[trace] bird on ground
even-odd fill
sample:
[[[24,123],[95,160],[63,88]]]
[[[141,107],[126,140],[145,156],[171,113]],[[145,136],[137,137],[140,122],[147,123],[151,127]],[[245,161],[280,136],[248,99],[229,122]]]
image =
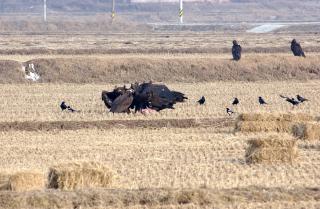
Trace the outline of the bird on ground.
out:
[[[206,101],[204,96],[203,96],[199,99],[201,100],[196,101],[201,105],[205,104],[205,100]]]
[[[233,42],[232,50],[233,60],[238,61],[242,58],[241,57],[242,48],[235,39]]]
[[[299,57],[303,56],[301,57],[306,57],[304,52],[301,46],[296,40],[297,39],[293,39],[291,43],[291,51],[293,52],[294,56],[299,56]]]
[[[234,98],[234,101],[233,99],[232,105],[238,105],[240,101],[239,100],[238,98]]]
[[[260,105],[265,105],[269,103],[266,103],[264,99],[260,96],[259,96],[258,100]]]
[[[229,116],[230,116],[235,113],[229,108],[226,108],[226,111]]]
[[[64,111],[64,110],[68,110],[72,112],[76,112],[76,110],[75,110],[69,106],[67,105],[66,105],[65,101],[62,101],[62,103],[60,105],[61,110]]]
[[[130,113],[130,109],[129,109],[134,99],[133,95],[131,91],[127,91],[122,95],[116,98],[112,103],[110,110],[110,112],[115,113],[122,113],[127,112],[125,113]]]
[[[296,96],[298,101],[302,103],[306,101],[310,101],[309,100],[299,95]]]
[[[288,102],[293,105],[293,109],[296,105],[297,106],[301,103],[298,101],[294,99],[296,98],[291,98],[281,95],[280,96],[281,98],[285,98],[287,102]]]

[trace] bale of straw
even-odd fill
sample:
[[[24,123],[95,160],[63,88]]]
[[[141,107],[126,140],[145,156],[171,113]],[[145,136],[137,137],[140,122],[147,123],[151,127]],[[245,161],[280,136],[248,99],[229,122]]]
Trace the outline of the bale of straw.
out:
[[[275,136],[265,139],[257,139],[249,140],[248,143],[249,145],[246,151],[245,158],[247,163],[251,164],[254,163],[293,163],[298,156],[298,151],[296,141],[290,138],[286,139],[280,139],[279,136]]]
[[[316,140],[320,140],[320,124],[318,123],[300,123],[293,126],[292,131],[294,136],[304,140],[308,140],[311,141]]]
[[[109,187],[112,182],[113,174],[111,170],[103,165],[95,162],[84,162],[80,163],[72,163],[62,164],[54,166],[49,169],[48,182],[48,188],[58,189],[65,190],[71,190],[87,188],[98,187]]]
[[[236,125],[235,131],[240,132],[248,132],[246,133],[255,132],[280,132],[291,133],[292,127],[294,124],[293,122],[281,121],[240,121],[242,122],[238,122]]]
[[[239,121],[286,121],[290,122],[303,121],[313,121],[316,119],[312,116],[307,114],[302,113],[292,114],[272,113],[246,113],[239,115],[238,120]]]
[[[19,172],[9,177],[8,184],[8,190],[19,192],[31,191],[36,190],[43,190],[45,187],[45,177],[43,173],[31,172]]]

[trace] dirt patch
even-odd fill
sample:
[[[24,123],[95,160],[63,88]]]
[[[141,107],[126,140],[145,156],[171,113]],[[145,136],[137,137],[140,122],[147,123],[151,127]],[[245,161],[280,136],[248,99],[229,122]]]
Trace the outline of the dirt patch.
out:
[[[214,127],[219,128],[228,127],[234,125],[234,121],[232,119],[223,118],[219,119],[171,119],[149,120],[115,120],[93,121],[59,121],[47,122],[49,121],[41,122],[32,121],[18,122],[0,122],[0,131],[8,131],[12,130],[21,131],[41,131],[64,130],[72,130],[91,129],[95,128],[100,129],[123,128],[127,129],[140,128],[161,128],[165,127],[178,128],[205,127]]]
[[[152,189],[130,190],[122,190],[118,189],[110,190],[85,190],[73,192],[46,191],[40,192],[29,192],[25,193],[7,192],[0,192],[0,207],[3,208],[102,208],[124,208],[132,206],[140,206],[151,207],[160,206],[187,205],[191,204],[195,206],[209,207],[210,206],[231,206],[231,204],[248,202],[257,203],[281,201],[291,202],[312,201],[316,201],[320,199],[320,192],[319,188],[300,188],[290,189],[272,188],[248,187],[247,188],[225,189],[221,190],[213,189]]]
[[[22,67],[20,63],[15,61],[2,60],[1,62],[0,60],[0,83],[26,83],[25,77],[25,73],[22,71]]]

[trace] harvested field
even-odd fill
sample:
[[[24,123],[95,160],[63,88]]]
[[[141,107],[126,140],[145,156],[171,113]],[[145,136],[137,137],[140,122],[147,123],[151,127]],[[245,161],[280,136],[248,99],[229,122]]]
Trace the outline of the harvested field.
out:
[[[71,84],[46,84],[0,85],[1,91],[0,96],[7,99],[0,104],[1,109],[0,114],[1,130],[17,129],[24,130],[32,130],[32,127],[28,128],[19,128],[24,122],[26,127],[30,125],[41,128],[41,124],[45,127],[51,122],[52,127],[60,129],[59,125],[64,125],[68,127],[67,121],[71,121],[71,129],[82,124],[85,128],[85,123],[78,123],[78,121],[98,121],[113,120],[115,124],[120,120],[133,120],[137,121],[141,120],[184,119],[209,119],[224,118],[228,117],[225,111],[226,106],[230,106],[234,96],[238,96],[241,104],[237,107],[232,107],[237,114],[231,117],[234,121],[237,118],[238,114],[255,112],[260,113],[302,113],[319,117],[320,107],[320,101],[316,95],[320,90],[320,83],[317,81],[301,82],[274,82],[256,83],[234,82],[200,83],[191,84],[175,83],[169,85],[170,89],[182,91],[190,98],[187,102],[176,105],[176,111],[166,110],[152,115],[146,116],[139,114],[112,114],[107,111],[101,99],[101,90],[113,89],[114,85],[107,84],[103,85],[89,84],[85,85]],[[279,94],[297,95],[297,93],[301,94],[313,101],[307,102],[294,109],[291,108],[290,104],[279,97]],[[62,113],[59,106],[62,100],[64,100],[75,108],[81,111],[80,113],[72,114],[66,112]],[[260,107],[257,98],[262,94],[270,105],[264,107]],[[199,106],[196,102],[203,94],[207,100],[207,104],[203,106]],[[188,126],[188,123],[197,123],[187,121],[175,126]],[[99,125],[92,125],[88,124],[89,127],[99,127]],[[159,126],[165,122],[158,121]],[[45,123],[37,123],[38,120]],[[156,122],[149,122],[150,125]],[[111,127],[113,122],[109,122]],[[130,122],[124,122],[125,125]],[[107,127],[102,124],[101,127]]]
[[[286,164],[262,166],[258,164],[250,165],[245,164],[245,153],[248,146],[246,141],[259,137],[265,137],[269,134],[236,135],[225,133],[217,133],[212,127],[206,128],[190,128],[186,129],[174,128],[148,129],[127,129],[62,131],[52,132],[2,132],[0,138],[1,143],[0,170],[5,173],[13,173],[19,170],[38,170],[46,173],[52,165],[75,161],[97,161],[111,168],[119,178],[114,181],[113,189],[166,188],[195,188],[204,187],[220,189],[251,186],[274,187],[285,187],[289,185],[293,187],[313,187],[320,184],[319,164],[320,154],[319,150],[311,148],[319,145],[319,141],[310,142],[306,141],[298,141],[299,157],[294,165]]]
[[[111,48],[101,49],[110,43],[108,37],[97,36],[97,44],[91,43],[92,37],[70,42],[70,48],[50,35],[44,43],[34,36],[30,40],[33,44],[30,48],[14,41],[3,52],[1,64],[0,95],[3,99],[0,109],[0,208],[140,208],[319,208],[320,162],[320,140],[298,140],[295,145],[300,155],[291,163],[283,163],[282,158],[275,164],[247,164],[245,155],[250,140],[268,138],[273,130],[267,129],[265,133],[249,132],[233,132],[238,116],[244,114],[246,123],[264,123],[269,127],[276,114],[278,123],[315,123],[319,120],[320,102],[318,95],[320,91],[318,54],[309,54],[306,59],[293,58],[287,53],[272,53],[286,48],[285,44],[275,45],[276,49],[263,48],[268,41],[252,35],[253,43],[243,40],[248,46],[247,50],[270,51],[270,54],[245,54],[242,61],[235,63],[229,60],[230,54],[217,55],[202,53],[207,49],[220,52],[220,43],[229,54],[229,39],[209,37],[214,46],[199,45],[199,51],[203,54],[159,54],[159,50],[171,49],[181,52],[186,43],[195,37],[187,37],[180,42],[182,35],[174,38],[167,44],[164,37],[157,36],[158,42],[138,40],[138,34],[126,39],[120,36]],[[136,114],[110,114],[101,100],[101,90],[112,90],[115,85],[148,80],[165,82],[170,89],[184,92],[190,98],[187,102],[175,105],[176,109],[148,115]],[[105,189],[88,187],[99,187],[100,176],[90,183],[82,183],[84,176],[72,173],[68,188],[52,189],[23,192],[8,191],[10,176],[16,173],[36,170],[47,176],[55,165],[71,163],[62,169],[58,166],[56,170],[71,171],[75,162],[96,162],[109,168],[115,174],[111,184]],[[24,80],[22,66],[33,62],[41,78],[40,83],[32,83]],[[291,96],[300,94],[311,100],[293,109],[279,94]],[[127,50],[131,53],[137,50],[150,50],[157,44],[154,55],[138,54],[108,54],[110,49]],[[63,99],[80,113],[61,112],[59,105]],[[257,97],[262,95],[270,105],[262,107],[258,104]],[[305,43],[310,50],[314,43],[313,36],[308,36]],[[200,107],[196,102],[203,94],[206,98],[206,104]],[[236,113],[229,117],[224,110],[230,106]],[[238,106],[230,105],[235,96],[241,100]],[[49,44],[43,49],[44,56],[38,54],[43,43]],[[286,134],[276,133],[278,138],[287,138]],[[290,37],[280,36],[281,41],[287,41]],[[14,36],[7,39],[19,41]],[[162,49],[160,42],[164,42]]]
[[[233,39],[237,39],[242,46],[245,54],[249,53],[253,53],[257,55],[261,53],[281,53],[290,54],[290,41],[294,38],[300,41],[307,54],[319,52],[317,32],[311,32],[279,33],[254,34],[239,32],[217,32],[213,31],[207,32],[171,32],[166,31],[162,32],[152,32],[146,33],[136,32],[129,35],[125,33],[95,34],[69,34],[65,35],[57,33],[42,35],[4,34],[0,36],[1,47],[0,52],[2,60],[14,56],[22,61],[34,59],[29,57],[44,57],[67,55],[71,56],[80,55],[98,55],[105,54],[109,55],[124,54],[169,54],[173,55],[178,54],[188,54],[192,56],[198,53],[213,54],[230,54]],[[27,59],[20,55],[29,55]]]

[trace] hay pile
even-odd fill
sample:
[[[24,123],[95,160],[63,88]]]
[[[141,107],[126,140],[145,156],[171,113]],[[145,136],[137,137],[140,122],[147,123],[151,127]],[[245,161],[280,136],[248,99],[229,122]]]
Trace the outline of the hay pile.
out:
[[[296,124],[300,122],[314,121],[313,120],[315,119],[311,116],[306,114],[282,114],[255,113],[251,114],[241,114],[238,118],[236,125],[235,131],[240,132],[282,132],[291,133],[292,131],[292,127]]]
[[[243,121],[286,121],[290,122],[295,121],[312,121],[316,119],[312,116],[307,114],[301,113],[293,114],[273,113],[274,114],[268,113],[244,113],[239,116],[238,120]]]
[[[264,139],[255,139],[248,141],[249,146],[247,148],[245,156],[246,162],[250,164],[255,163],[292,163],[298,156],[298,152],[297,148],[296,141],[290,138],[281,138],[278,136],[271,136],[270,138]]]
[[[94,162],[84,162],[80,163],[71,163],[63,164],[52,167],[49,169],[48,184],[49,188],[65,190],[72,190],[86,188],[91,187],[109,187],[111,184],[113,175],[110,169],[106,167],[101,164]]]
[[[308,122],[310,123],[301,123],[294,125],[292,131],[294,136],[304,140],[310,140],[308,141],[316,140],[320,140],[320,124],[318,123],[312,123]]]
[[[8,184],[8,190],[19,192],[29,191],[36,190],[43,190],[45,187],[45,178],[43,174],[42,173],[30,172],[19,172],[9,177]]]

